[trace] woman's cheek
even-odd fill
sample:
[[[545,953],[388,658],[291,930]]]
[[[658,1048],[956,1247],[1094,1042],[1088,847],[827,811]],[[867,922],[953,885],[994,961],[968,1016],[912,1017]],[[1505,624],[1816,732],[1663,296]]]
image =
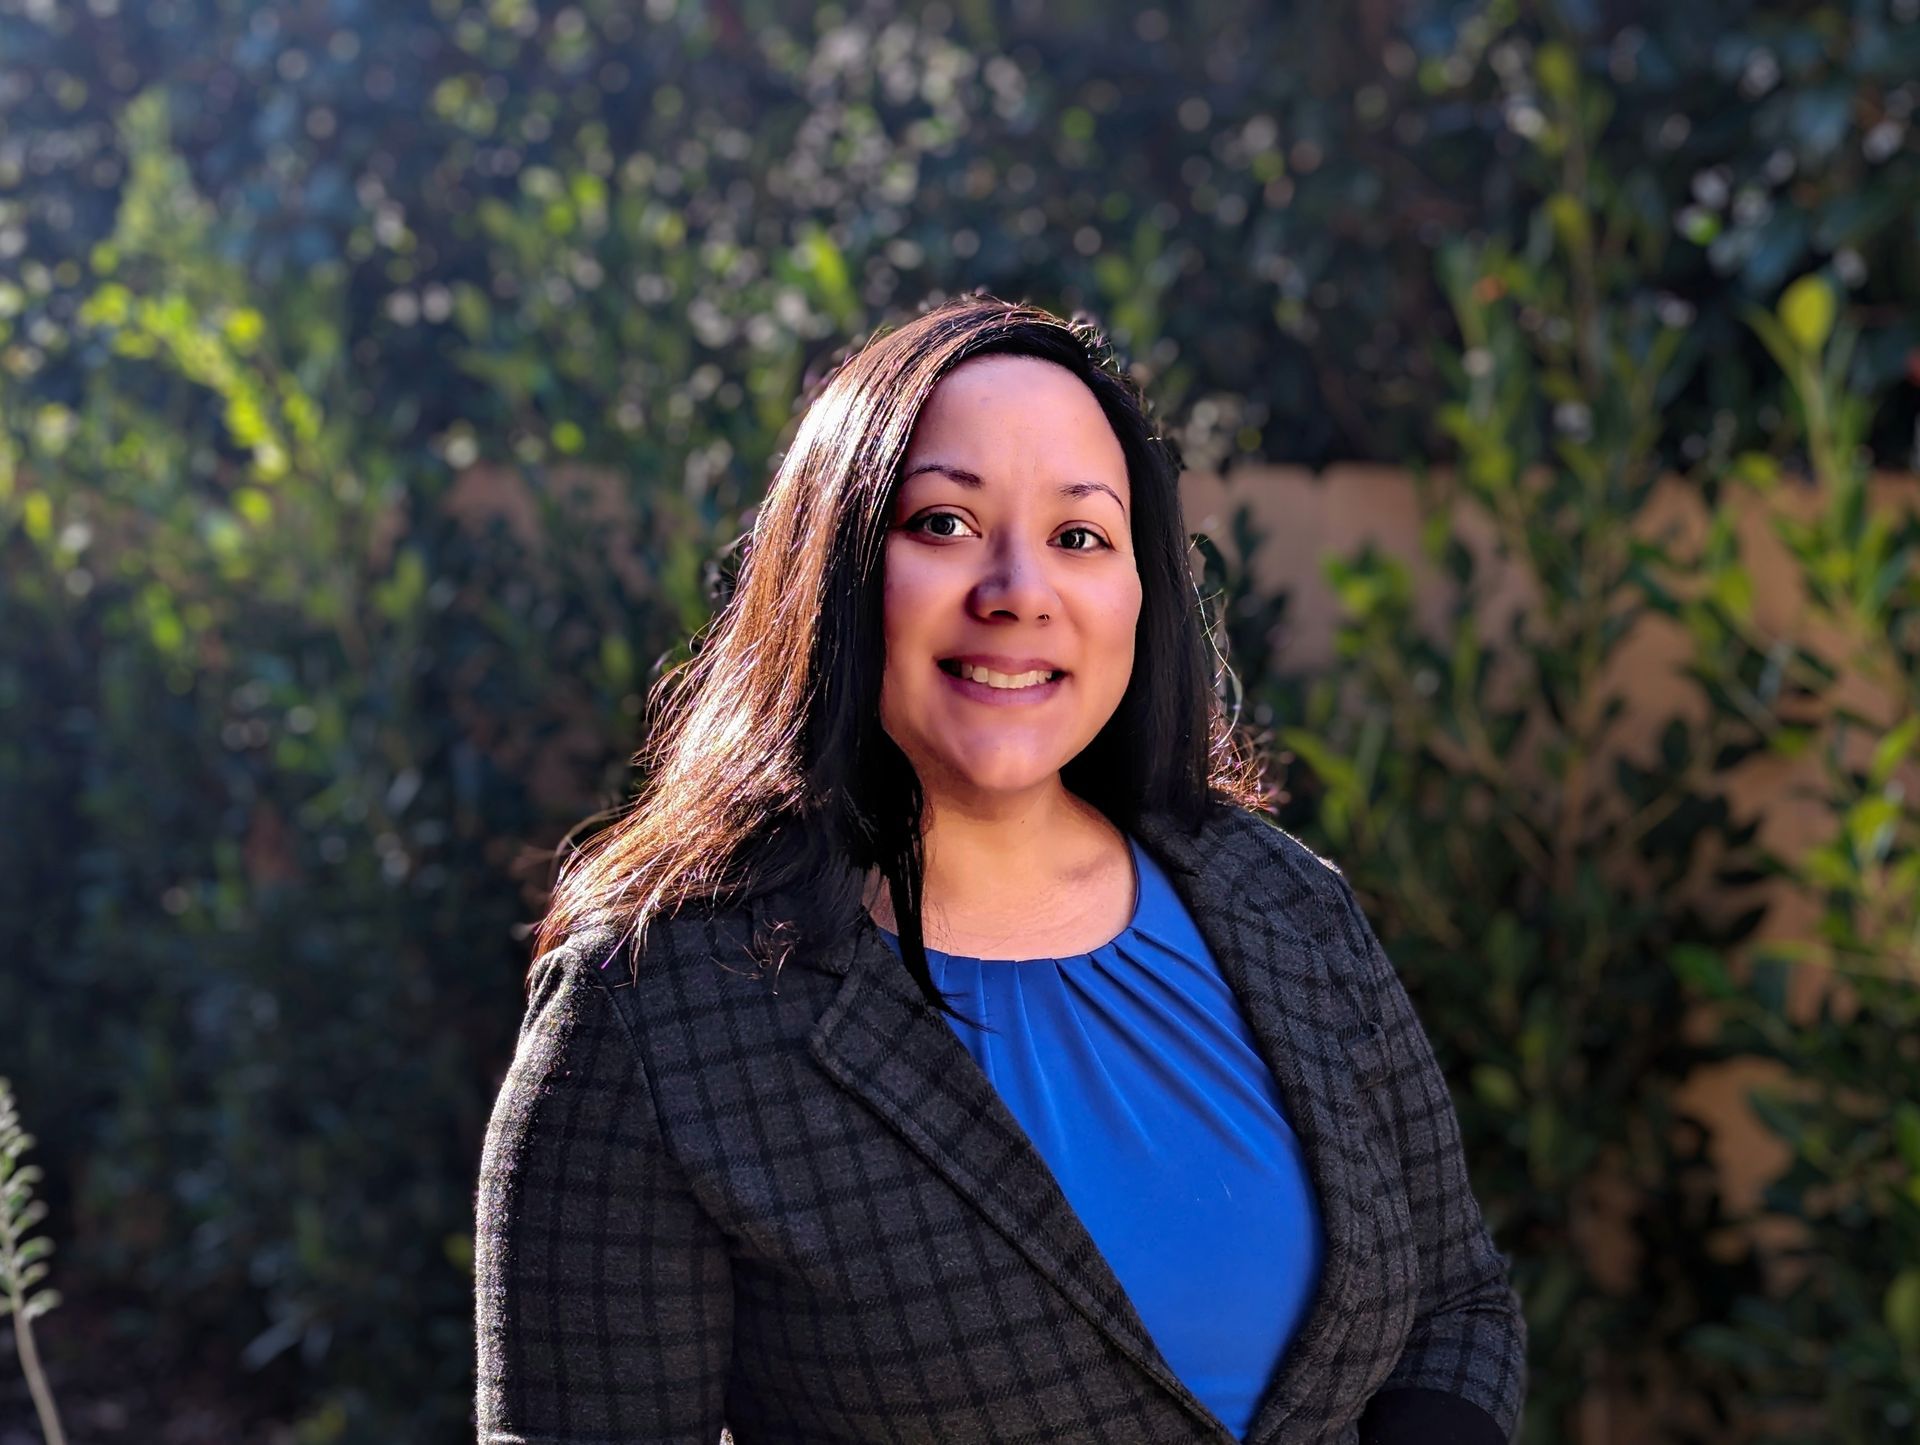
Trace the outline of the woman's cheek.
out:
[[[1137,575],[1133,574],[1121,585],[1117,587],[1098,613],[1106,629],[1103,641],[1106,654],[1118,660],[1116,670],[1119,675],[1119,688],[1123,692],[1132,667],[1139,619],[1143,602],[1143,590]]]
[[[898,740],[914,731],[909,725],[914,707],[909,671],[917,660],[929,657],[932,644],[927,629],[935,619],[934,604],[927,578],[916,571],[911,554],[903,547],[891,547],[887,554],[882,592],[885,669],[881,687],[883,728]]]

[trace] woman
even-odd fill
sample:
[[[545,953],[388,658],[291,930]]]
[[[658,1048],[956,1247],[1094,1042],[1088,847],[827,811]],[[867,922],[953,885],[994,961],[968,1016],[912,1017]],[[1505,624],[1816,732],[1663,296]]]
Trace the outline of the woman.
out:
[[[493,1445],[736,1440],[1506,1442],[1516,1430],[1524,1393],[1525,1323],[1469,1186],[1450,1097],[1410,1003],[1340,873],[1257,812],[1261,784],[1212,691],[1170,454],[1094,331],[1030,307],[973,295],[929,310],[851,356],[810,406],[756,521],[736,588],[691,661],[662,685],[638,802],[566,869],[540,933],[517,1054],[494,1108],[481,1169],[477,1242],[480,1439]]]

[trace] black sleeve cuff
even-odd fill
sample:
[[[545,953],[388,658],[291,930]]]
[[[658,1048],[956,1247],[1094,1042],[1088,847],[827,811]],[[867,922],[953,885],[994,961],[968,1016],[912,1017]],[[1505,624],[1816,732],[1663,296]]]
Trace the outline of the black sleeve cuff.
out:
[[[1374,1395],[1359,1420],[1359,1445],[1508,1445],[1508,1438],[1491,1415],[1479,1406],[1444,1391],[1422,1388],[1393,1388]]]

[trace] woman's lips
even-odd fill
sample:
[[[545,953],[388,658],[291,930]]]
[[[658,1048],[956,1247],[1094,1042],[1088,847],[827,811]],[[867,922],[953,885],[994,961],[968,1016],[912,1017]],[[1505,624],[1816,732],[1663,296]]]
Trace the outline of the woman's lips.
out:
[[[1013,707],[1038,705],[1052,698],[1063,686],[1070,674],[1063,674],[1049,681],[1022,688],[997,688],[985,683],[954,675],[936,665],[936,669],[944,682],[966,698],[992,706]]]

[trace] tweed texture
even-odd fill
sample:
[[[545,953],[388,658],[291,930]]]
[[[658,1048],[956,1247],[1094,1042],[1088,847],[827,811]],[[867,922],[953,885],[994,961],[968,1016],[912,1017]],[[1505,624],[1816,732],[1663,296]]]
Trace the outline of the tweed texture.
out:
[[[839,943],[766,974],[748,959],[745,915],[707,911],[658,923],[637,966],[612,931],[585,930],[536,962],[516,1054],[493,1108],[480,1169],[476,1231],[477,1421],[480,1445],[636,1445],[640,1442],[797,1442],[1225,1442],[1234,1438],[1170,1370],[1041,1157],[945,1020],[929,1011],[868,919]],[[1526,1323],[1467,1180],[1454,1106],[1409,998],[1338,870],[1259,814],[1219,805],[1196,834],[1150,814],[1134,830],[1190,909],[1281,1088],[1321,1204],[1327,1247],[1315,1303],[1264,1393],[1245,1439],[1263,1444],[1410,1445],[1443,1420],[1453,1440],[1498,1445],[1516,1434],[1525,1394]]]

